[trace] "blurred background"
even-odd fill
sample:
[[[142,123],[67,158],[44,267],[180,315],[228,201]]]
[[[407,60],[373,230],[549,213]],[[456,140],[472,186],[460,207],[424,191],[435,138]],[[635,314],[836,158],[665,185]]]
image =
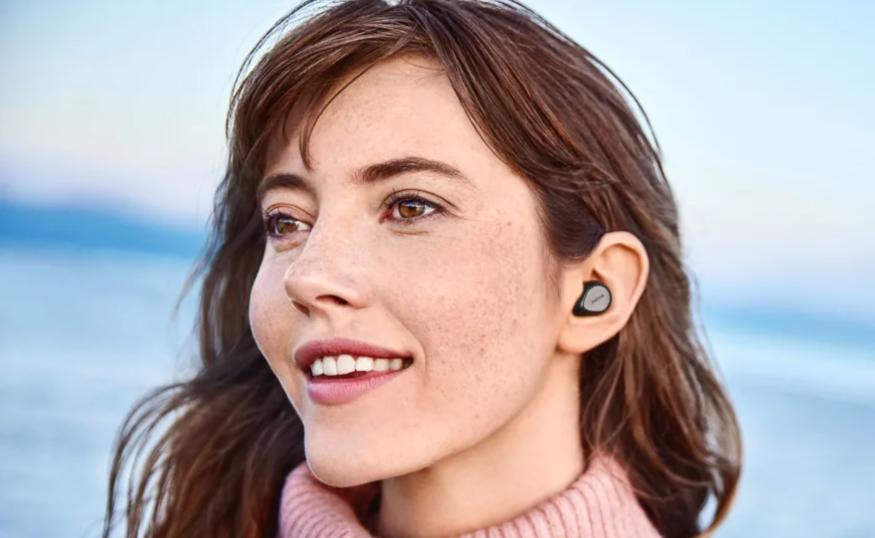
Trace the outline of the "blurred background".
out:
[[[742,423],[746,455],[739,496],[719,537],[875,536],[875,315],[873,311],[875,263],[875,150],[875,65],[875,3],[810,3],[580,2],[533,0],[528,4],[605,61],[635,93],[650,118],[663,150],[667,172],[680,205],[687,264],[698,282],[705,331]],[[203,241],[213,193],[225,165],[224,115],[233,78],[248,49],[295,1],[32,2],[3,0],[0,4],[0,426],[0,536],[98,536],[112,441],[126,411],[148,388],[189,375],[195,290],[174,320],[171,311]]]

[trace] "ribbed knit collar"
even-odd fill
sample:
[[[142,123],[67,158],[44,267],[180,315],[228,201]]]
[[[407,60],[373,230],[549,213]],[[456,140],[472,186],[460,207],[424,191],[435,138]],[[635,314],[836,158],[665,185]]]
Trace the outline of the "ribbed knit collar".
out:
[[[632,492],[625,469],[608,454],[598,454],[593,457],[590,468],[581,474],[569,487],[537,505],[505,522],[459,535],[460,538],[498,537],[513,538],[543,538],[570,537],[615,538],[622,537],[659,538],[660,534],[652,525]],[[305,460],[293,469],[286,478],[281,497],[279,524],[279,538],[305,537],[310,538],[328,537],[373,538],[364,523],[374,520],[380,488],[378,481],[351,488],[333,488],[314,478]]]

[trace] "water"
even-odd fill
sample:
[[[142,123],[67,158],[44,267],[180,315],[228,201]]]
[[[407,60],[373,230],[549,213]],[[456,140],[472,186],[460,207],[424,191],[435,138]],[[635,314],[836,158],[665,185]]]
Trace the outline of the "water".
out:
[[[188,336],[193,310],[191,301],[185,304],[178,322],[170,321],[171,310],[191,266],[190,256],[124,249],[11,243],[0,241],[0,364],[4,373],[0,386],[0,537],[98,536],[100,528],[111,447],[115,432],[132,403],[150,387],[187,375],[193,342]],[[875,462],[870,453],[875,441],[875,355],[871,346],[854,344],[822,334],[816,339],[751,330],[714,310],[706,316],[706,327],[741,420],[746,450],[746,465],[734,509],[718,537],[875,536],[875,514],[872,510]]]
[[[106,253],[77,254],[74,250],[1,250],[0,255],[0,292],[4,300],[0,313],[0,363],[4,372],[0,388],[0,536],[78,536],[84,533],[102,512],[109,451],[115,431],[132,402],[148,388],[172,379],[174,369],[185,372],[185,357],[176,358],[177,348],[186,345],[184,323],[172,324],[169,316],[190,264],[180,259]]]

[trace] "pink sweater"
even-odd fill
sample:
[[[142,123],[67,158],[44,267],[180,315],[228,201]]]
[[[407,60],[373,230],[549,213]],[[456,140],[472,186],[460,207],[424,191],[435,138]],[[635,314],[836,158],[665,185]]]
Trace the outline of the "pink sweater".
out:
[[[658,538],[662,537],[651,523],[633,494],[623,467],[609,455],[602,454],[594,457],[590,469],[582,474],[566,489],[507,521],[463,534],[458,538],[542,538],[575,537],[610,538],[621,537]],[[287,477],[282,491],[279,521],[279,538],[304,538],[331,537],[361,538],[374,536],[367,530],[375,519],[379,490],[379,481],[351,488],[334,488],[321,483],[311,473],[305,461],[292,470]]]

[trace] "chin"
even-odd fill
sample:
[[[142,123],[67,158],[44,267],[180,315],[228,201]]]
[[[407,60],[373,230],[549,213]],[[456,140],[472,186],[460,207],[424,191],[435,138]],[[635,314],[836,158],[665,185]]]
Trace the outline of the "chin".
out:
[[[341,488],[348,488],[383,479],[393,475],[392,470],[377,462],[364,461],[355,453],[333,450],[312,450],[308,448],[306,452],[306,460],[312,474],[321,482],[329,486]]]

